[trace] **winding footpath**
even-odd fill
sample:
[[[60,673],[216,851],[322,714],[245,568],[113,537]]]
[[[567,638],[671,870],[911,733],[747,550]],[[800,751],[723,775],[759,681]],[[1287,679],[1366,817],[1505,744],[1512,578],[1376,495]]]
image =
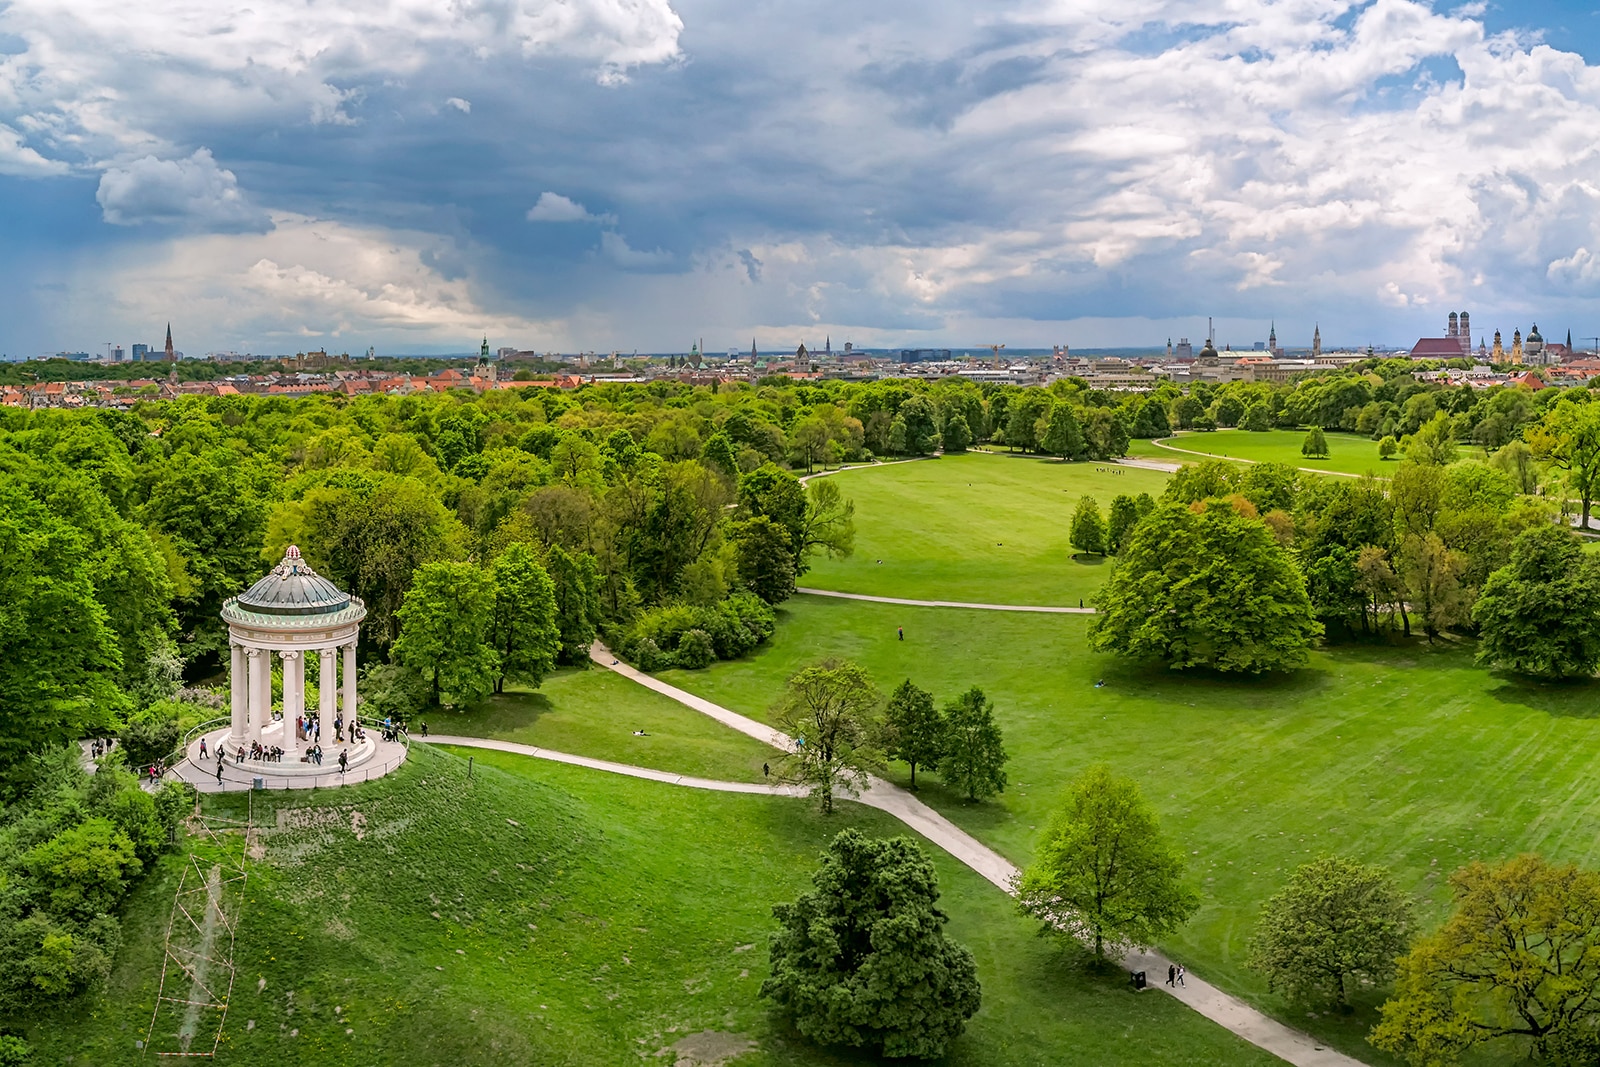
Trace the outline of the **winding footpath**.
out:
[[[1033,605],[1010,605],[951,601],[906,599],[801,587],[797,587],[795,592],[801,594],[916,607],[939,607],[998,611],[1061,614],[1094,614],[1094,608]]]
[[[1184,987],[1166,987],[1163,978],[1172,961],[1157,952],[1134,950],[1122,962],[1130,970],[1143,970],[1152,977],[1152,988],[1165,992],[1248,1042],[1298,1067],[1365,1067],[1361,1062],[1317,1043],[1313,1038],[1275,1021],[1239,999],[1190,974]],[[867,787],[853,800],[888,813],[1009,894],[1020,871],[1013,864],[900,787],[871,776]],[[793,797],[809,795],[803,787],[710,780],[559,752],[501,740],[435,734],[428,742],[501,751],[686,787],[725,792]],[[792,750],[793,740],[776,729],[680,689],[624,663],[598,640],[590,651],[597,664],[780,751]]]

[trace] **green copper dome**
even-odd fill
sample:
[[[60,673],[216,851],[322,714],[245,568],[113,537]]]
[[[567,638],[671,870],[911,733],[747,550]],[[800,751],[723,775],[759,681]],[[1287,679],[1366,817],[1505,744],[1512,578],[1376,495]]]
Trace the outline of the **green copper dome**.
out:
[[[235,600],[239,608],[264,615],[304,616],[334,614],[350,606],[351,597],[325,578],[319,575],[304,562],[297,547],[290,545],[279,565]]]

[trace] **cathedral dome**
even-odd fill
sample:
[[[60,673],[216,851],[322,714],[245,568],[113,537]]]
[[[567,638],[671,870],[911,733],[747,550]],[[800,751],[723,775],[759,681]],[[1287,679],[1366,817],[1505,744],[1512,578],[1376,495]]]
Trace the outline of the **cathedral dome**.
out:
[[[1544,340],[1540,334],[1535,323],[1533,327],[1526,339],[1528,343],[1538,343],[1542,344]]]

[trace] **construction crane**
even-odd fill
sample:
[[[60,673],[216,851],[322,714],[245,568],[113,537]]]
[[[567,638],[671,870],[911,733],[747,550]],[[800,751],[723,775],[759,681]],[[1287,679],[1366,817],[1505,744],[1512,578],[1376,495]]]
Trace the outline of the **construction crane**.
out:
[[[1595,342],[1593,349],[1594,354],[1600,357],[1600,336],[1592,336],[1581,338]]]
[[[981,346],[989,348],[993,354],[993,365],[994,369],[1001,369],[1001,363],[999,353],[1007,346],[1003,344],[993,344]]]

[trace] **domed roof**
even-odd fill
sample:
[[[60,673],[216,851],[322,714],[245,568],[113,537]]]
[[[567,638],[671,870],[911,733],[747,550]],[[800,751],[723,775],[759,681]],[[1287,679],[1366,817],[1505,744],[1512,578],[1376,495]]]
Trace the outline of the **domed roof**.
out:
[[[1536,323],[1533,327],[1526,339],[1529,343],[1534,342],[1543,343],[1543,339],[1539,332]]]
[[[1199,354],[1199,358],[1216,358],[1218,353],[1209,337]]]
[[[279,565],[236,599],[239,607],[259,614],[298,616],[330,614],[337,613],[350,605],[351,597],[314,571],[303,560],[297,546],[290,545]]]

